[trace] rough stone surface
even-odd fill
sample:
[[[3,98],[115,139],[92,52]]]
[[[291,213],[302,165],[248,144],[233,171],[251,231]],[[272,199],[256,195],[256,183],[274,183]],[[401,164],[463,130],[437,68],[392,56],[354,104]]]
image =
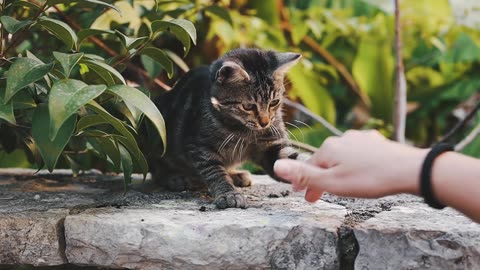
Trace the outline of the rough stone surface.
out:
[[[63,230],[63,220],[69,212],[65,210],[54,210],[43,212],[11,213],[10,214],[0,213],[0,264],[19,264],[46,265],[54,265],[66,263],[64,255]]]
[[[205,210],[200,211],[200,205],[179,201],[166,201],[149,209],[102,209],[88,210],[77,215],[68,216],[65,221],[66,242],[67,246],[66,253],[69,262],[76,263],[142,269],[236,269],[259,268],[310,269],[319,267],[323,269],[339,269],[336,250],[337,242],[337,229],[342,224],[346,211],[343,207],[322,202],[310,205],[306,205],[297,198],[279,198],[272,202],[267,202],[260,208],[216,210],[207,206]]]
[[[480,269],[480,225],[473,222],[459,213],[449,208],[441,211],[434,210],[423,205],[413,204],[403,207],[393,207],[390,211],[381,213],[356,226],[354,230],[356,238],[360,247],[360,251],[355,261],[355,269],[460,269]]]
[[[317,204],[308,204],[303,199],[303,194],[292,192],[289,185],[276,182],[266,176],[255,176],[252,187],[241,189],[251,204],[247,210],[233,209],[222,211],[216,210],[206,192],[166,192],[147,184],[141,185],[141,176],[134,179],[132,189],[124,195],[122,176],[101,175],[99,171],[89,171],[75,177],[68,170],[57,170],[52,174],[42,171],[11,169],[0,169],[0,269],[17,269],[17,265],[34,265],[42,267],[37,269],[82,269],[131,268],[170,269],[174,268],[195,269],[346,269],[480,269],[480,226],[451,209],[436,211],[425,206],[420,198],[409,195],[397,195],[375,200],[342,198],[326,193]],[[52,268],[44,268],[43,265],[60,265]]]

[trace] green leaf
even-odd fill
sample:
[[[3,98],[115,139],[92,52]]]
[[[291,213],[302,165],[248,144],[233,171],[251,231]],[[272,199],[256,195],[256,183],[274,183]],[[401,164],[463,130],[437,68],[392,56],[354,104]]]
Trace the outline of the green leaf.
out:
[[[13,7],[17,6],[23,8],[23,9],[28,8],[35,10],[40,10],[41,8],[41,7],[34,3],[26,1],[13,1],[13,3],[11,3],[12,8]]]
[[[313,112],[323,117],[331,123],[335,123],[336,117],[336,113],[335,104],[333,99],[325,88],[318,79],[319,76],[299,63],[296,66],[292,67],[287,76],[292,81],[292,90],[291,94],[298,96],[305,105],[308,108]]]
[[[79,1],[81,0],[47,0],[47,2],[49,6],[53,6],[59,4],[69,4],[77,2],[87,2],[91,3],[105,6],[117,11],[120,15],[122,11],[112,4],[103,1],[95,0],[85,0]]]
[[[53,67],[53,63],[48,64],[44,64],[40,62],[33,59],[27,58],[19,58],[13,63],[8,71],[6,78],[7,81],[6,86],[6,90],[4,102],[8,102],[15,94],[23,88],[32,83],[40,79],[46,75]]]
[[[42,16],[37,23],[37,25],[40,25],[59,39],[63,41],[67,47],[68,50],[76,49],[77,45],[78,38],[77,36],[70,26],[65,23],[61,21],[44,16]]]
[[[182,19],[174,19],[169,21],[163,21],[161,20],[153,21],[151,25],[152,31],[155,34],[166,30],[170,32],[176,36],[180,40],[183,45],[185,49],[185,55],[187,54],[190,48],[190,39],[195,45],[197,36],[196,31],[194,25],[190,21]]]
[[[228,10],[222,7],[215,5],[211,5],[213,6],[207,6],[204,10],[208,13],[214,14],[227,22],[231,25],[233,26],[233,21]]]
[[[45,129],[49,126],[50,120],[48,107],[44,104],[40,104],[35,110],[32,121],[32,135],[47,167],[50,172],[52,172],[56,165],[58,158],[64,149],[74,131],[76,120],[76,115],[71,116],[59,130],[55,140],[51,141]]]
[[[164,52],[160,49],[153,47],[145,47],[147,48],[143,48],[140,52],[140,54],[146,55],[150,57],[163,67],[166,71],[168,75],[169,79],[173,77],[173,64],[172,62],[166,54],[165,52]]]
[[[28,20],[19,21],[12,17],[8,16],[1,16],[0,20],[4,27],[7,31],[8,32],[12,34],[16,33],[19,30],[31,24],[34,21]]]
[[[156,128],[162,140],[164,147],[164,151],[165,153],[167,140],[166,136],[165,123],[163,118],[160,112],[154,103],[144,94],[140,91],[135,88],[128,86],[119,85],[108,88],[108,91],[120,97],[127,105],[135,107],[143,112],[152,122]]]
[[[21,91],[12,97],[11,101],[13,105],[13,109],[15,110],[20,109],[26,109],[35,108],[37,105],[31,94],[27,91]],[[0,100],[2,95],[0,92]]]
[[[78,38],[78,44],[79,44],[85,39],[92,36],[99,35],[107,34],[108,35],[114,35],[115,33],[115,31],[108,30],[94,29],[88,28],[90,29],[84,29],[80,30],[77,34]]]
[[[111,135],[114,137],[127,148],[134,158],[138,164],[141,170],[145,177],[148,172],[148,165],[143,154],[139,148],[136,142],[135,138],[128,130],[122,122],[113,116],[97,103],[92,100],[88,105],[88,107],[101,116],[122,135]]]
[[[84,53],[67,54],[59,52],[53,52],[54,57],[58,60],[62,67],[63,68],[65,77],[68,78],[75,65],[77,65],[79,61],[80,61],[84,54]]]
[[[394,68],[394,59],[392,55],[390,43],[384,40],[366,36],[361,40],[357,54],[353,63],[352,72],[353,76],[362,90],[370,97],[372,104],[371,111],[373,117],[381,119],[388,123],[392,123],[393,101],[393,88],[394,82],[393,78]]]
[[[132,159],[129,152],[128,151],[123,145],[119,144],[119,150],[121,158],[121,165],[124,176],[125,191],[128,190],[128,186],[131,182],[132,179],[133,165]]]
[[[107,87],[104,85],[87,85],[81,81],[70,79],[66,79],[64,80],[56,81],[51,88],[49,102],[49,111],[51,115],[49,129],[49,136],[51,140],[55,139],[59,130],[67,119],[77,112],[77,110],[101,94]]]
[[[134,38],[129,37],[120,32],[121,31],[116,30],[115,33],[119,36],[122,41],[122,43],[129,51],[129,49],[137,47],[140,44],[145,40],[149,38],[145,36],[144,37]]]
[[[105,118],[99,115],[93,114],[92,115],[88,115],[81,117],[77,123],[77,127],[76,132],[78,133],[90,127],[105,124],[110,124]]]
[[[90,69],[96,72],[108,86],[114,85],[119,83],[126,84],[125,80],[123,77],[117,70],[103,62],[94,60],[86,59],[82,59],[80,62],[85,65]]]
[[[121,154],[119,150],[120,145],[118,145],[114,139],[106,137],[97,137],[96,140],[101,147],[103,151],[110,159],[114,167],[115,171],[117,171],[118,172],[121,168]]]
[[[13,111],[13,104],[12,102],[6,103],[4,101],[5,88],[0,88],[0,119],[2,119],[10,123],[15,124],[16,122]]]

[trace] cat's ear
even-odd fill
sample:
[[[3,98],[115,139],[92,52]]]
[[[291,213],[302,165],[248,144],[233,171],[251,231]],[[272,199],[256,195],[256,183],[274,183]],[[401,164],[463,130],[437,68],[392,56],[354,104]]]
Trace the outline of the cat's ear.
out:
[[[275,56],[277,60],[278,64],[278,65],[274,73],[279,75],[283,75],[294,65],[298,62],[301,57],[301,54],[291,52],[288,52],[284,53],[276,53]]]
[[[241,66],[236,63],[232,61],[225,61],[216,73],[215,80],[220,83],[230,82],[233,83],[243,81],[248,81],[250,80],[250,76],[248,74]]]

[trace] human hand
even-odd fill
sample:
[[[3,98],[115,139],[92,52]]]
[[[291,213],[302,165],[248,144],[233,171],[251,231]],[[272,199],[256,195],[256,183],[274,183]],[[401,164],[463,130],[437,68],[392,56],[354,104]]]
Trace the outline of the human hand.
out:
[[[419,176],[421,167],[428,150],[411,147],[388,140],[376,131],[360,131],[350,130],[340,137],[329,137],[307,162],[292,160],[279,160],[275,163],[274,170],[275,174],[284,179],[291,182],[294,190],[306,190],[305,199],[310,202],[316,202],[325,191],[341,196],[353,197],[374,198],[400,193],[406,193],[419,194]]]

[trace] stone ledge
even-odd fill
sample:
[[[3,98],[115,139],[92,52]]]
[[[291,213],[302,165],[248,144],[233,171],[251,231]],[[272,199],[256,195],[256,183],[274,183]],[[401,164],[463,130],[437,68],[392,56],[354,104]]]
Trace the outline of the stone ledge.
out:
[[[0,170],[0,268],[24,264],[52,266],[61,265],[69,269],[77,264],[82,269],[86,267],[131,268],[170,269],[174,268],[203,269],[220,267],[263,269],[406,269],[480,269],[480,226],[451,209],[436,211],[424,206],[418,197],[407,195],[392,196],[376,200],[341,198],[327,194],[316,204],[308,204],[303,199],[303,194],[291,192],[290,185],[276,182],[266,176],[255,176],[253,187],[241,189],[251,203],[248,210],[232,209],[221,211],[214,208],[206,194],[199,192],[140,192],[137,187],[123,195],[122,178],[102,175],[94,171],[73,178],[67,170],[54,175],[43,172],[34,175],[32,170]]]
[[[259,268],[310,269],[319,267],[323,269],[338,269],[338,263],[336,251],[337,243],[337,230],[342,224],[346,211],[343,207],[323,202],[312,205],[306,205],[297,198],[279,198],[269,204],[270,209],[252,207],[245,210],[236,209],[199,211],[199,206],[179,201],[166,201],[158,205],[156,209],[91,209],[76,215],[70,215],[65,220],[66,246],[66,255],[70,263],[141,269],[233,269]]]
[[[42,266],[43,265],[54,265],[63,264],[67,262],[64,255],[63,221],[68,214],[68,210],[59,210],[40,212],[14,213],[5,214],[0,212],[0,264],[29,264]]]
[[[355,264],[355,269],[461,269],[480,269],[480,225],[473,222],[461,214],[452,209],[447,209],[440,211],[432,209],[424,205],[412,204],[411,205],[394,207],[389,211],[383,212],[355,227],[354,232],[360,248]]]

